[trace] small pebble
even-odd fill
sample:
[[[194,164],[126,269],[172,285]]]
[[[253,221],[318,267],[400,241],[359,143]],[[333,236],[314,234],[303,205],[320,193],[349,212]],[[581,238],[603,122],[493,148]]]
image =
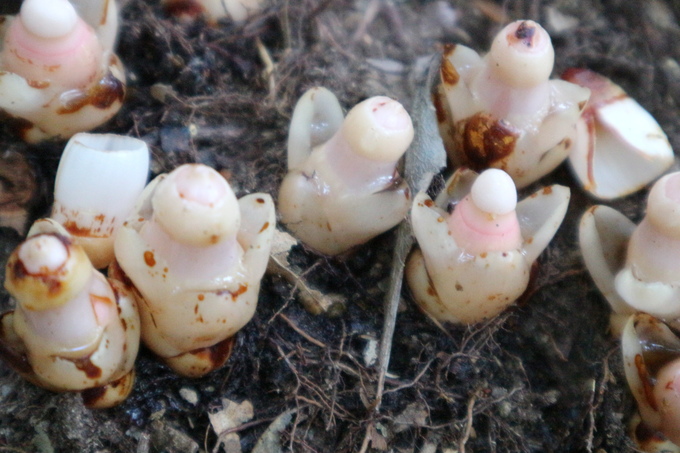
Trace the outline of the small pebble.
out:
[[[191,389],[185,387],[179,390],[179,393],[182,398],[188,402],[193,405],[196,405],[198,401],[198,396],[197,392]]]

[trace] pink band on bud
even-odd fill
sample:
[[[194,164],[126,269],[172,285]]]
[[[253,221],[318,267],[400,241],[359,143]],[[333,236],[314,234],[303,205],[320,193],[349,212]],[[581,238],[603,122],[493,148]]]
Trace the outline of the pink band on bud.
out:
[[[476,255],[487,252],[509,251],[518,249],[523,244],[518,221],[514,211],[507,214],[493,216],[478,209],[468,196],[458,204],[448,219],[449,230],[457,244],[469,254]]]

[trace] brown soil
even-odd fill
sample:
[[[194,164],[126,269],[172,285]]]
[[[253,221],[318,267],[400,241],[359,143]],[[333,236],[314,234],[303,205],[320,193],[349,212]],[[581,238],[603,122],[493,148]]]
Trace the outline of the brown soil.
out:
[[[291,284],[274,274],[264,278],[257,315],[237,337],[234,354],[224,368],[198,380],[178,378],[144,349],[137,363],[137,383],[129,400],[113,410],[84,410],[79,395],[53,394],[29,385],[0,363],[0,452],[160,452],[221,451],[207,415],[223,408],[222,398],[253,403],[254,419],[236,429],[243,451],[251,451],[274,418],[292,409],[292,418],[281,434],[282,451],[350,452],[370,443],[371,451],[405,452],[620,452],[633,451],[625,430],[634,406],[625,384],[618,343],[607,335],[609,309],[583,267],[576,241],[576,226],[582,212],[593,203],[578,187],[564,165],[539,183],[560,183],[572,187],[572,200],[565,222],[548,250],[540,258],[535,283],[521,302],[493,321],[469,328],[447,327],[444,333],[416,309],[406,292],[398,315],[391,362],[380,411],[373,410],[377,371],[364,361],[364,350],[380,337],[394,234],[384,234],[344,259],[327,259],[296,246],[290,260],[318,289],[346,300],[345,310],[335,316],[311,315],[302,308]],[[163,14],[157,0],[123,0],[119,54],[128,71],[128,96],[123,110],[101,130],[140,137],[152,147],[154,175],[186,162],[202,162],[221,170],[239,195],[259,191],[275,194],[284,175],[287,126],[296,99],[308,88],[320,84],[334,91],[346,108],[371,95],[383,94],[399,99],[408,107],[413,100],[412,71],[449,43],[461,43],[482,51],[503,24],[521,17],[540,21],[552,32],[548,12],[557,10],[577,21],[566,32],[552,33],[556,56],[555,75],[572,66],[586,66],[614,79],[656,117],[676,148],[680,145],[680,124],[676,115],[680,94],[678,3],[673,1],[575,0],[462,1],[370,0],[280,0],[244,25],[177,22]],[[1,136],[7,152],[25,157],[36,183],[32,200],[22,204],[32,219],[46,213],[62,142],[31,146],[15,141],[6,129]],[[637,222],[643,213],[644,193],[611,204]],[[4,227],[0,231],[0,262],[21,238]],[[7,294],[0,293],[0,309],[11,307]],[[3,187],[14,184],[11,177],[0,172]],[[196,403],[186,393],[195,392]]]

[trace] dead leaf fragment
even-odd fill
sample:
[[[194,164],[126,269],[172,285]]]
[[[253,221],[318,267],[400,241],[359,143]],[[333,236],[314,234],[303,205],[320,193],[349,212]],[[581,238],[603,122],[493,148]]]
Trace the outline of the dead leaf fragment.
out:
[[[346,299],[342,296],[335,294],[325,294],[320,291],[315,289],[308,285],[298,270],[289,264],[288,257],[291,249],[299,243],[294,237],[287,233],[276,229],[274,234],[270,259],[267,270],[270,273],[279,275],[292,284],[298,292],[298,298],[306,310],[314,315],[325,314],[329,316],[336,316],[344,312]]]

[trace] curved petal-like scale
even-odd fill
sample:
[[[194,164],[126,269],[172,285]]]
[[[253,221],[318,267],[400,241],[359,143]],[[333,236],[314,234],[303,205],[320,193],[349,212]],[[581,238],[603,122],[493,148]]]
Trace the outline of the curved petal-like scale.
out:
[[[617,291],[614,284],[615,276],[625,265],[627,247],[636,225],[617,211],[607,206],[600,205],[591,207],[583,216],[579,226],[579,242],[582,255],[586,266],[597,287],[609,303],[613,310],[612,325],[614,333],[620,332],[622,327],[621,322],[636,311],[623,300]]]
[[[625,196],[639,190],[663,174],[673,164],[674,154],[667,137],[653,117],[641,106],[618,86],[605,77],[587,69],[569,69],[562,77],[566,80],[589,88],[593,94],[577,127],[574,144],[569,159],[573,171],[586,191],[599,199],[611,199]]]
[[[288,152],[287,156],[288,168],[290,170],[300,167],[308,157],[313,148],[327,141],[337,132],[341,125],[344,117],[342,109],[335,95],[324,87],[314,87],[305,92],[296,105],[291,120],[287,145]]]
[[[536,260],[552,239],[562,222],[567,210],[570,198],[570,190],[565,186],[553,185],[541,189],[517,204],[517,214],[522,236],[524,240],[524,249],[526,260],[532,262]]]

